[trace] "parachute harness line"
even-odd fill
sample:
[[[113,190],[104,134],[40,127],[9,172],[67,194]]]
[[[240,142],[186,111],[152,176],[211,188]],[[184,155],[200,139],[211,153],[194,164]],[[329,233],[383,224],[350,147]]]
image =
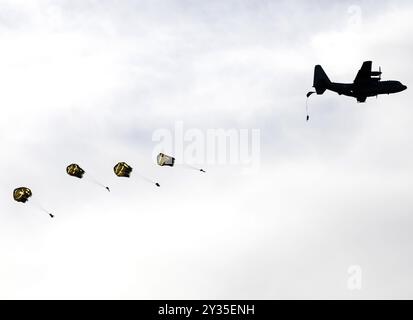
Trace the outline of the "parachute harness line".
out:
[[[29,198],[33,197],[32,196],[32,191],[28,188],[24,187],[20,187],[20,188],[15,189],[13,193],[13,197],[16,202],[25,203],[29,201]],[[55,216],[41,206],[37,201],[32,201],[28,203],[31,203],[36,207],[42,211],[46,213],[52,218]]]
[[[313,91],[311,91],[307,93],[306,96],[307,97],[306,102],[306,121],[308,122],[310,118],[309,114],[308,101],[309,97],[314,93],[316,92]]]
[[[72,164],[68,166],[66,170],[68,175],[82,179],[84,176],[86,172],[77,164]],[[99,181],[89,174],[85,176],[87,177],[86,178],[96,184],[103,187],[108,191],[110,192],[110,188],[99,182]]]
[[[201,168],[198,168],[194,166],[187,164],[182,164],[183,166],[188,168],[189,169],[195,170],[198,171],[205,173],[207,172],[203,169]]]
[[[175,158],[171,156],[161,153],[157,156],[157,162],[159,166],[169,166],[173,167],[175,164]],[[204,173],[206,172],[204,169],[195,167],[191,165],[187,164],[178,164],[185,168],[194,170],[199,171]]]
[[[124,162],[120,162],[114,167],[114,171],[117,176],[120,177],[130,178],[132,171],[141,178],[147,182],[154,184],[158,187],[160,187],[160,184],[157,182],[137,172],[130,166],[126,163]]]
[[[157,182],[143,175],[136,171],[135,172],[136,176],[137,175],[144,180],[152,184],[155,184],[155,186],[160,187],[160,184]]]
[[[44,208],[43,207],[42,205],[35,201],[32,201],[32,204],[38,208],[40,210],[46,213],[52,218],[54,218],[54,215],[50,212]]]
[[[92,182],[104,188],[109,192],[110,192],[110,188],[109,187],[104,185],[104,184],[100,182],[92,176],[89,174],[87,174],[86,177],[87,178]]]

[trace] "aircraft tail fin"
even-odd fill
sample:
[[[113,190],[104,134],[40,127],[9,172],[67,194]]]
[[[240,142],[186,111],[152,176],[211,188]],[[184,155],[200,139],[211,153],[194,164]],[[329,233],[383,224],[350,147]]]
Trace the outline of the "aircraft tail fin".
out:
[[[317,94],[321,95],[325,92],[331,82],[321,66],[320,65],[316,65],[314,71],[314,77],[313,86],[315,89]]]

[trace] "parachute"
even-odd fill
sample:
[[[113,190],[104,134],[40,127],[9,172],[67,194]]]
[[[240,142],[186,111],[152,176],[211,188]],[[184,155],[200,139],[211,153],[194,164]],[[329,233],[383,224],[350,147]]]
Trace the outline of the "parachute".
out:
[[[126,163],[124,162],[120,162],[114,167],[114,171],[117,176],[120,177],[127,177],[129,178],[131,173],[133,170],[133,168]]]
[[[173,167],[175,164],[175,158],[171,156],[161,153],[157,156],[157,162],[159,166],[169,166]],[[187,164],[183,164],[185,167],[199,171],[200,171],[204,173],[206,172],[204,169],[198,168],[195,167]]]
[[[159,166],[169,166],[173,167],[175,163],[175,158],[164,154],[162,153],[160,153],[157,157],[157,162]]]
[[[23,187],[19,187],[21,188],[16,188],[13,193],[14,200],[18,202],[25,203],[29,200],[28,199],[32,196],[32,192],[29,188]]]
[[[16,188],[13,192],[13,197],[16,202],[25,203],[32,197],[32,192],[29,188],[25,187],[18,187],[20,188]],[[55,216],[46,210],[41,206],[35,202],[33,203],[41,210],[47,213],[51,218],[55,218],[53,217]]]
[[[132,174],[133,169],[131,166],[124,162],[119,162],[119,163],[115,165],[114,170],[115,174],[119,177],[123,177],[130,178],[131,172]],[[137,173],[139,176],[148,182],[155,184],[158,187],[160,187],[160,184],[138,173]]]
[[[86,172],[77,164],[69,164],[71,165],[67,166],[66,171],[68,175],[82,179],[84,176]],[[110,191],[109,187],[106,186],[101,183],[92,177],[93,176],[88,175],[89,179],[94,183],[98,185],[103,187],[110,192]]]
[[[69,175],[81,179],[85,173],[85,172],[79,165],[75,164],[72,164],[68,166],[66,170]]]

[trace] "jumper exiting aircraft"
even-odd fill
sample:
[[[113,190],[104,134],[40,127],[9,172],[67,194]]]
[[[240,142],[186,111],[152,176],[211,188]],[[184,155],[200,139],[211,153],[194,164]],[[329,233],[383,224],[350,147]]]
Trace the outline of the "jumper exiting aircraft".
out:
[[[327,90],[335,92],[340,95],[344,95],[356,98],[358,102],[364,103],[368,97],[377,96],[381,94],[386,94],[397,93],[406,90],[407,86],[398,81],[381,81],[381,68],[377,71],[372,71],[372,61],[365,61],[358,73],[353,83],[339,83],[331,82],[321,66],[316,64],[314,71],[314,79],[313,86],[319,96]],[[314,92],[310,92],[307,95],[308,98]]]

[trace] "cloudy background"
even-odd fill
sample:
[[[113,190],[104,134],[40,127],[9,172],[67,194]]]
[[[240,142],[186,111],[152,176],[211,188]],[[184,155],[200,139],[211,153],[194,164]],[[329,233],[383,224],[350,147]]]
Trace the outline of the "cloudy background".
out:
[[[412,176],[413,172],[411,83],[413,79],[411,63],[413,48],[413,6],[410,1],[112,1],[52,1],[0,0],[0,142],[1,146],[0,215],[0,298],[200,299],[353,298],[413,298],[413,219]],[[242,165],[205,165],[208,174],[177,168],[159,168],[151,157],[156,144],[151,138],[154,131],[161,128],[173,129],[178,120],[188,129],[259,129],[261,133],[260,170],[247,172]],[[401,94],[368,99],[366,105],[330,92],[310,98],[311,121],[305,123],[305,93],[311,89],[314,64],[321,64],[334,81],[352,81],[363,60],[372,60],[375,69],[382,65],[383,78],[400,80],[410,88]],[[128,180],[116,179],[111,168],[119,161],[126,161],[139,171],[159,180],[163,187],[158,190],[137,177]],[[56,214],[54,221],[33,205],[14,203],[11,192],[18,186],[31,187],[36,201]],[[65,167],[74,161],[113,189],[111,193],[89,182],[67,177]],[[362,267],[362,290],[348,290],[348,267],[355,265]]]

